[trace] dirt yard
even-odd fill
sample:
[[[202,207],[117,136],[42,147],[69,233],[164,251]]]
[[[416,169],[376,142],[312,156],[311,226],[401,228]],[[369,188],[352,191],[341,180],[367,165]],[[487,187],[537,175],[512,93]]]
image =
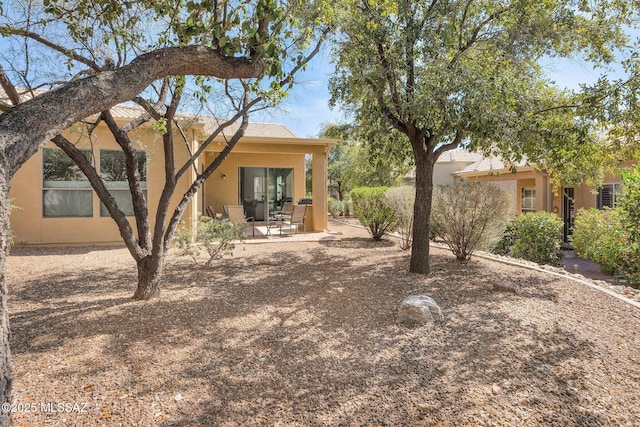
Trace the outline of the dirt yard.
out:
[[[478,259],[462,264],[446,251],[434,249],[430,277],[408,274],[408,255],[393,241],[371,242],[363,230],[331,223],[340,240],[243,244],[236,249],[234,256],[209,269],[195,267],[188,258],[169,257],[162,298],[144,303],[132,301],[136,267],[125,248],[82,248],[14,249],[8,261],[14,376],[14,426],[359,426],[385,425],[394,426],[640,426],[640,309],[570,280]],[[416,293],[433,297],[444,311],[446,323],[412,328],[397,325],[397,310],[403,298]],[[523,291],[516,295],[492,291],[493,283],[518,283]]]

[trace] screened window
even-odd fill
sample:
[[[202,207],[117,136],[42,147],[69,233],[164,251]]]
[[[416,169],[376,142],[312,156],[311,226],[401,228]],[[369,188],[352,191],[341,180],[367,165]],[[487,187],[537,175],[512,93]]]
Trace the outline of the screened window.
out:
[[[532,188],[522,188],[521,203],[522,201],[521,208],[521,212],[523,213],[536,212],[536,190]]]
[[[43,216],[47,218],[68,217],[93,217],[93,192],[88,181],[74,161],[70,158],[60,148],[42,148],[43,203]],[[92,160],[92,154],[90,150],[81,150],[88,160]]]
[[[114,198],[120,210],[127,216],[133,216],[134,214],[132,199],[127,178],[125,154],[119,150],[100,150],[100,175],[110,193]],[[138,172],[140,176],[140,184],[146,199],[147,195],[147,170],[146,153],[142,151],[137,151],[136,158],[138,165]],[[104,204],[100,202],[100,215],[103,217],[109,217],[110,215]]]
[[[599,190],[597,197],[596,204],[598,209],[602,209],[606,207],[613,208],[617,207],[620,202],[620,200],[622,193],[622,183],[612,183],[610,184],[604,184]]]

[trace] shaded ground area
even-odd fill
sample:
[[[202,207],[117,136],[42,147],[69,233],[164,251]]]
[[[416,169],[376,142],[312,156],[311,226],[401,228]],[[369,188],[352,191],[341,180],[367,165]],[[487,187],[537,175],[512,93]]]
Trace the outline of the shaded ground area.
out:
[[[208,270],[193,266],[187,259],[171,257],[166,273],[166,284],[161,298],[147,303],[132,302],[135,266],[125,249],[85,248],[15,249],[8,260],[15,382],[14,403],[37,403],[39,410],[14,415],[15,425],[199,426],[210,425],[408,425],[443,426],[466,425],[595,425],[640,425],[640,310],[609,296],[567,280],[480,259],[459,264],[449,252],[434,249],[430,277],[408,274],[408,254],[391,241],[371,242],[364,231],[332,223],[340,240],[323,239],[317,242],[278,241],[238,246],[233,257]],[[410,294],[425,294],[435,298],[448,318],[443,325],[408,328],[395,324],[399,302]],[[44,412],[40,403],[86,403],[86,412]],[[517,295],[492,292],[495,282],[517,282],[523,291]]]

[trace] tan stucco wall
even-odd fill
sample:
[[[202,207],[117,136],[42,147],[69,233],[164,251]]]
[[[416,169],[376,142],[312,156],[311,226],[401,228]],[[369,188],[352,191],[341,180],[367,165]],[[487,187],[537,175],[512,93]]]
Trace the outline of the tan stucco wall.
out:
[[[313,195],[313,204],[307,208],[306,225],[308,231],[323,231],[327,229],[327,200],[328,196],[327,181],[327,155],[330,147],[319,144],[294,144],[283,141],[269,141],[268,145],[255,140],[249,139],[238,144],[224,162],[205,183],[204,196],[204,206],[212,206],[215,212],[222,213],[224,204],[239,204],[239,167],[250,167],[290,168],[294,170],[294,194],[293,199],[294,203],[305,196],[305,155],[312,154]],[[204,162],[207,166],[214,161],[217,151],[211,151],[204,154]],[[213,150],[221,150],[220,146],[214,144]]]
[[[11,214],[11,226],[16,244],[33,244],[37,245],[56,244],[123,244],[118,229],[111,217],[100,217],[100,199],[93,193],[93,217],[83,218],[43,218],[42,150],[40,150],[17,171],[11,183],[10,197],[20,208]],[[146,129],[136,136],[141,149],[146,150],[148,159],[147,194],[151,215],[152,227],[155,213],[164,183],[164,157],[160,135],[151,129]],[[93,148],[94,160],[99,163],[99,149],[119,149],[108,129],[101,126],[93,133],[91,145],[85,137],[79,142],[78,148],[89,149]],[[180,141],[176,134],[175,153],[176,163],[181,164],[186,160],[188,154],[184,141]],[[176,194],[183,194],[194,177],[188,172],[178,183]],[[195,217],[195,210],[190,203],[182,218],[188,225]],[[73,142],[78,141],[78,136],[72,132],[66,135]],[[175,197],[170,206],[172,212],[178,202]],[[135,221],[130,217],[130,223],[135,231]],[[45,147],[56,147],[50,143]]]
[[[192,225],[206,206],[211,205],[220,213],[224,204],[237,204],[239,191],[238,167],[281,167],[294,169],[294,202],[305,196],[305,154],[313,154],[313,205],[307,214],[307,230],[325,230],[327,226],[327,154],[334,140],[323,140],[279,139],[259,137],[247,138],[238,143],[233,152],[205,183],[204,191],[195,195],[181,219],[186,226]],[[104,244],[123,244],[118,229],[111,217],[100,217],[100,201],[93,193],[93,218],[43,218],[42,154],[40,150],[14,175],[10,196],[19,208],[10,217],[16,244],[29,245]],[[164,157],[161,135],[147,127],[136,136],[136,141],[147,153],[148,163],[147,193],[152,224],[164,183]],[[80,148],[92,148],[97,163],[100,149],[119,149],[108,129],[101,125],[94,131],[90,144],[87,137],[82,137],[76,132],[67,132],[66,136]],[[191,168],[180,180],[170,206],[170,213],[174,210],[180,196],[186,192],[195,177],[195,171]],[[176,168],[180,167],[190,155],[185,143],[176,131],[174,152]],[[188,128],[186,137],[194,139],[189,142],[192,152],[197,149],[197,133]],[[200,163],[207,165],[214,159],[215,153],[204,152],[200,157]],[[214,142],[212,150],[221,150],[225,143]],[[132,216],[129,221],[135,231],[135,222]],[[202,164],[197,164],[198,171],[202,171]],[[52,143],[46,147],[55,147]],[[226,174],[226,180],[221,179]]]
[[[468,176],[464,176],[463,178],[470,181],[491,182],[516,181],[515,206],[515,213],[520,214],[522,207],[522,188],[531,188],[536,189],[536,210],[541,211],[551,211],[553,202],[553,194],[551,186],[548,179],[544,174],[532,170],[516,172],[515,174],[509,172],[503,173],[495,173],[490,175]]]

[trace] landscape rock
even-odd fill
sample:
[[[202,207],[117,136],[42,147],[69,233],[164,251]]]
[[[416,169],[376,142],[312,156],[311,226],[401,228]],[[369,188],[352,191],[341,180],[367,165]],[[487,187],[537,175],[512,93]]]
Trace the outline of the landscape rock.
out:
[[[443,322],[444,318],[441,310],[433,298],[422,295],[413,295],[405,298],[402,302],[399,310],[398,317],[399,323],[410,325],[419,325],[436,322]]]

